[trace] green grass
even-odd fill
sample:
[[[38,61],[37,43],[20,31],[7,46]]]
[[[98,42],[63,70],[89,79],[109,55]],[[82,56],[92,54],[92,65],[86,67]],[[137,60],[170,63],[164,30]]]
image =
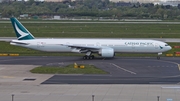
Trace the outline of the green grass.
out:
[[[45,37],[56,38],[60,37],[82,38],[161,38],[159,37],[168,38],[180,38],[180,24],[119,24],[97,23],[93,24],[83,23],[84,24],[78,23],[32,23],[24,23],[23,25],[36,37]],[[9,23],[0,23],[0,37],[15,37],[15,34],[11,24]]]
[[[64,67],[48,67],[44,66],[33,68],[35,69],[33,69],[29,71],[33,73],[48,74],[106,74],[108,73],[100,69],[95,67],[96,66],[90,65],[84,65],[85,67],[84,69],[78,68],[74,68],[74,65],[72,64]]]

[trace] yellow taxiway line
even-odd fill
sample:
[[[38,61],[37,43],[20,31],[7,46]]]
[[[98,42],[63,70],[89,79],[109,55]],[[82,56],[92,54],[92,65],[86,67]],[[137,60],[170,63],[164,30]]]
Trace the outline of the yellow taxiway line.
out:
[[[3,79],[8,78],[14,78],[16,77],[8,76],[0,76],[0,78],[5,78]]]

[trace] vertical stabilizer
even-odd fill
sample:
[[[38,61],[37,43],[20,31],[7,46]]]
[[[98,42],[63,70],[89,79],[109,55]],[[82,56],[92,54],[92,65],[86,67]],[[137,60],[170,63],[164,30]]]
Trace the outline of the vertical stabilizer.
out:
[[[34,36],[21,24],[16,18],[12,17],[13,18],[10,18],[12,24],[15,31],[16,35],[19,41],[20,40],[29,40],[34,39]]]

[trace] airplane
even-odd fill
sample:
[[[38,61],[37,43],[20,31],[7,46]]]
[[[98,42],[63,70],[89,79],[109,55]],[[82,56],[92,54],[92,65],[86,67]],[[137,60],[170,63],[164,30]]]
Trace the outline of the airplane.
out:
[[[15,17],[11,17],[13,18],[10,18],[11,22],[17,37],[17,40],[13,40],[9,43],[12,45],[14,45],[32,49],[41,51],[50,52],[66,52],[83,53],[86,55],[82,57],[84,58],[82,59],[94,59],[94,55],[92,54],[97,54],[101,56],[103,58],[113,58],[115,55],[115,53],[156,53],[157,55],[157,59],[160,59],[160,56],[162,53],[172,49],[167,43],[155,40],[143,40],[119,39],[106,39],[80,38],[69,38],[49,39],[38,39],[33,36]]]

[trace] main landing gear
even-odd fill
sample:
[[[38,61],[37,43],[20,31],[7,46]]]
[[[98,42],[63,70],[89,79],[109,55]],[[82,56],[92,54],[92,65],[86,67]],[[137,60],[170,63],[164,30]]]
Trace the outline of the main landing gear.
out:
[[[84,60],[89,59],[89,60],[94,59],[94,55],[90,55],[93,53],[90,51],[89,52],[88,51],[84,57],[83,55],[83,58]]]
[[[87,55],[83,56],[83,58],[84,60],[89,59],[89,60],[94,59],[94,55],[88,56]]]

